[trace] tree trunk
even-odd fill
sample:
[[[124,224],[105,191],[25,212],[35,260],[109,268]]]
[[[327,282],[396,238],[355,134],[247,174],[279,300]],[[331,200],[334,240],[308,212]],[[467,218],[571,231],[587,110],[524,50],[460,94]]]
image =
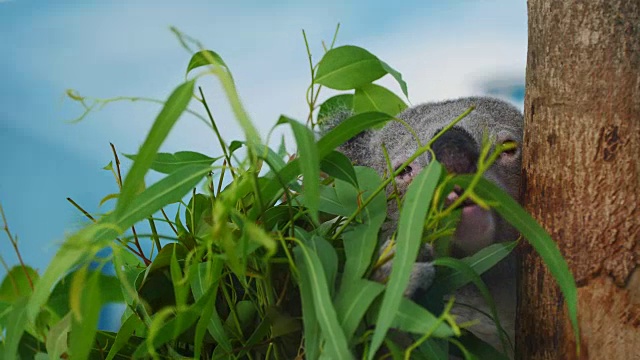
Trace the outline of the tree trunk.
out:
[[[528,0],[529,38],[526,84],[524,156],[523,160],[525,207],[552,235],[568,262],[578,284],[578,313],[581,332],[581,353],[576,355],[576,341],[569,323],[562,295],[540,259],[529,246],[524,246],[520,279],[517,353],[521,359],[640,359],[640,0],[566,0],[562,1]]]

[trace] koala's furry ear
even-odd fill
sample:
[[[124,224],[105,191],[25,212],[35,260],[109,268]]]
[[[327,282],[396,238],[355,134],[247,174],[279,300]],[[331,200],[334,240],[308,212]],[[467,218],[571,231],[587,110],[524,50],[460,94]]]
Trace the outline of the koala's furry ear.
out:
[[[335,149],[345,154],[355,165],[366,166],[371,166],[371,161],[370,145],[375,134],[375,132],[371,130],[367,130],[360,133]],[[333,110],[328,116],[327,116],[320,120],[320,134],[323,136],[339,124],[353,115],[353,113],[350,109],[344,108]]]

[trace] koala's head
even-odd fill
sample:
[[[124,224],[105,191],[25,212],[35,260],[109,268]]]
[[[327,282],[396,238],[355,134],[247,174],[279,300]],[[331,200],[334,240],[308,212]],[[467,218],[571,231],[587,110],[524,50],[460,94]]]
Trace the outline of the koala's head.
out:
[[[438,161],[444,165],[448,172],[462,174],[475,172],[484,136],[496,143],[514,143],[518,146],[513,150],[503,152],[484,177],[497,184],[514,198],[520,202],[521,170],[521,149],[523,126],[523,117],[519,110],[506,102],[491,98],[473,97],[436,103],[423,104],[406,110],[397,116],[414,129],[422,144],[429,142],[438,132],[472,105],[476,106],[475,110],[432,144],[432,148]],[[403,124],[394,121],[387,124],[383,129],[364,132],[344,145],[340,149],[357,164],[373,167],[382,175],[388,167],[383,154],[382,143],[386,146],[391,164],[395,170],[412,155],[418,148],[415,138]],[[469,255],[495,242],[513,240],[517,233],[493,211],[487,211],[468,201],[463,207],[461,219],[453,239],[454,250],[461,255]],[[431,160],[429,153],[424,153],[396,177],[396,183],[401,196],[411,181]],[[397,202],[393,201],[389,203],[389,216],[394,227],[398,217]],[[449,200],[453,200],[459,195],[455,192],[448,195]]]

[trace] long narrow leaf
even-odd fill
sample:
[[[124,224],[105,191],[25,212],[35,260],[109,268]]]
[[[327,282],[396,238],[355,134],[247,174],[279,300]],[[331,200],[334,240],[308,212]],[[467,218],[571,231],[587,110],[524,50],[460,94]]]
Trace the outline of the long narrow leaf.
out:
[[[304,263],[304,267],[298,270],[306,273],[306,277],[310,283],[313,302],[318,323],[322,331],[322,335],[326,342],[325,348],[330,358],[339,359],[350,359],[354,357],[350,352],[345,334],[338,320],[337,314],[329,294],[329,290],[322,264],[314,250],[301,244],[294,249],[296,260],[299,259]]]
[[[3,358],[8,359],[16,358],[20,341],[25,328],[27,324],[27,318],[26,303],[22,301],[12,304],[12,310],[7,319],[6,336],[4,343],[4,353]]]
[[[303,191],[306,201],[305,203],[308,208],[311,218],[315,223],[319,223],[318,210],[319,199],[320,167],[320,161],[318,153],[318,149],[313,134],[310,129],[295,120],[286,118],[292,129],[296,140],[301,170],[303,177]]]
[[[362,223],[354,225],[343,234],[343,240],[346,259],[342,279],[342,287],[348,286],[352,282],[363,277],[370,265],[371,261],[378,246],[378,233],[387,215],[385,193],[380,193],[361,211]],[[356,167],[355,169],[360,186],[357,190],[345,182],[336,180],[336,191],[343,207],[350,210],[352,205],[362,203],[358,199],[369,198],[382,181],[374,169],[363,167]]]
[[[518,245],[516,240],[511,242],[497,243],[487,247],[466,258],[461,260],[467,264],[478,274],[482,274],[491,268],[497,263],[509,255],[513,249]],[[437,277],[430,289],[441,294],[449,294],[472,281],[459,271],[452,271],[441,277]]]
[[[206,294],[209,286],[214,287],[210,293],[212,304],[218,291],[219,283],[223,267],[223,261],[214,257],[211,262],[202,263],[194,267],[198,273],[191,277],[191,287],[196,301]],[[232,346],[228,336],[224,328],[220,317],[215,306],[205,307],[197,326],[200,327],[203,320],[206,325],[206,329],[216,342],[229,354],[232,350]]]
[[[49,334],[46,340],[46,347],[47,353],[51,358],[55,359],[59,359],[62,354],[68,352],[68,334],[71,327],[73,313],[69,312],[58,323],[51,327]]]
[[[348,339],[352,338],[357,328],[369,307],[380,293],[384,290],[384,285],[368,280],[361,279],[351,283],[342,291],[338,295],[335,302],[335,308],[340,320],[343,331]]]
[[[318,152],[321,159],[328,155],[333,150],[364,130],[383,124],[394,118],[387,114],[379,112],[367,112],[365,113],[357,114],[343,121],[324,135],[318,142]]]
[[[440,322],[436,317],[423,307],[406,298],[401,298],[401,304],[392,324],[392,327],[400,330],[417,334],[424,334],[432,330],[432,336],[438,338],[445,338],[453,336],[454,334],[453,330],[444,322]]]
[[[82,302],[80,307],[81,317],[74,313],[71,330],[69,336],[69,347],[72,358],[87,359],[91,350],[97,329],[99,317],[102,302],[99,282],[98,284],[100,271],[93,271],[87,280],[84,288],[77,290],[82,292]]]
[[[204,66],[210,66],[211,73],[218,77],[226,94],[234,114],[245,134],[248,148],[251,153],[256,146],[261,144],[260,136],[257,130],[253,124],[241,101],[236,88],[235,83],[230,70],[221,57],[216,53],[210,50],[202,50],[192,56],[187,69],[187,74],[193,69]]]
[[[109,351],[105,360],[112,360],[125,345],[126,345],[133,334],[136,328],[142,325],[142,322],[136,314],[132,314],[123,322]]]
[[[125,179],[123,185],[118,201],[115,212],[120,213],[126,209],[137,193],[142,187],[145,175],[156,157],[157,151],[182,113],[183,113],[191,99],[194,87],[194,81],[187,81],[176,88],[169,97],[160,113],[157,117],[146,139],[137,155],[137,159],[132,166]]]
[[[299,275],[299,285],[302,311],[303,329],[305,338],[304,342],[306,357],[312,360],[318,359],[321,341],[321,336],[320,327],[315,309],[314,295],[312,289],[312,283],[309,277],[308,267],[302,257],[302,251],[295,247],[294,252],[296,255],[295,260]]]
[[[223,157],[212,158],[203,154],[191,151],[180,151],[175,153],[157,153],[155,158],[150,166],[151,169],[164,174],[169,174],[185,166],[192,165],[210,165]],[[135,161],[138,157],[138,155],[129,154],[125,154],[126,157]]]
[[[354,187],[358,187],[358,183],[355,171],[350,159],[343,154],[337,151],[333,151],[324,157],[320,163],[321,170],[330,176],[351,183]]]
[[[394,263],[383,299],[381,308],[372,339],[369,359],[371,360],[381,345],[398,311],[404,291],[408,284],[413,265],[417,257],[421,242],[424,220],[431,203],[432,196],[443,168],[436,162],[432,162],[416,176],[410,185],[404,198],[404,205],[399,219],[398,234]]]
[[[521,233],[533,247],[540,256],[551,273],[555,278],[563,294],[567,305],[569,317],[571,321],[576,339],[580,340],[577,316],[577,290],[574,277],[556,244],[545,230],[512,198],[505,193],[501,188],[487,180],[481,179],[474,191],[480,197],[495,203],[493,207],[498,213]],[[465,188],[471,183],[472,176],[466,175],[454,177],[453,182]]]

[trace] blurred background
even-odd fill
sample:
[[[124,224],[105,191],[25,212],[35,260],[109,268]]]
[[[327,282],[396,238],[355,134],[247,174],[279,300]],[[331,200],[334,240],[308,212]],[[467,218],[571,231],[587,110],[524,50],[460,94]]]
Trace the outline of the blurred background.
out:
[[[304,97],[311,78],[302,30],[306,31],[315,63],[323,56],[322,41],[329,43],[339,22],[338,45],[350,44],[364,47],[402,73],[408,85],[410,102],[415,105],[423,102],[484,94],[504,98],[523,108],[527,34],[526,2],[510,0],[482,1],[293,1],[227,1],[203,2],[129,1],[125,2],[85,1],[80,3],[16,0],[0,0],[0,90],[0,197],[12,234],[17,234],[23,260],[42,274],[64,237],[88,221],[65,198],[70,197],[93,214],[108,211],[113,204],[98,205],[106,194],[118,192],[111,172],[101,169],[112,160],[111,141],[119,153],[136,153],[161,107],[147,102],[117,102],[91,114],[79,123],[69,123],[84,112],[78,104],[63,98],[66,88],[91,97],[141,96],[164,100],[182,80],[190,56],[180,45],[168,26],[174,26],[203,43],[206,47],[219,53],[230,67],[244,104],[262,134],[266,134],[281,114],[305,121],[308,109]],[[160,151],[194,150],[213,156],[222,155],[212,132],[196,118],[184,114]],[[226,142],[243,137],[215,79],[209,78],[200,81]],[[5,233],[0,234],[0,254],[10,267],[19,262]],[[105,316],[100,327],[107,329],[119,326],[117,316]],[[388,76],[377,82],[401,94],[396,82]],[[121,156],[124,172],[130,164]],[[334,94],[324,89],[325,98]],[[193,101],[192,109],[202,112]],[[271,143],[280,143],[280,134]],[[7,273],[1,268],[0,279]],[[158,178],[152,173],[149,182]]]

